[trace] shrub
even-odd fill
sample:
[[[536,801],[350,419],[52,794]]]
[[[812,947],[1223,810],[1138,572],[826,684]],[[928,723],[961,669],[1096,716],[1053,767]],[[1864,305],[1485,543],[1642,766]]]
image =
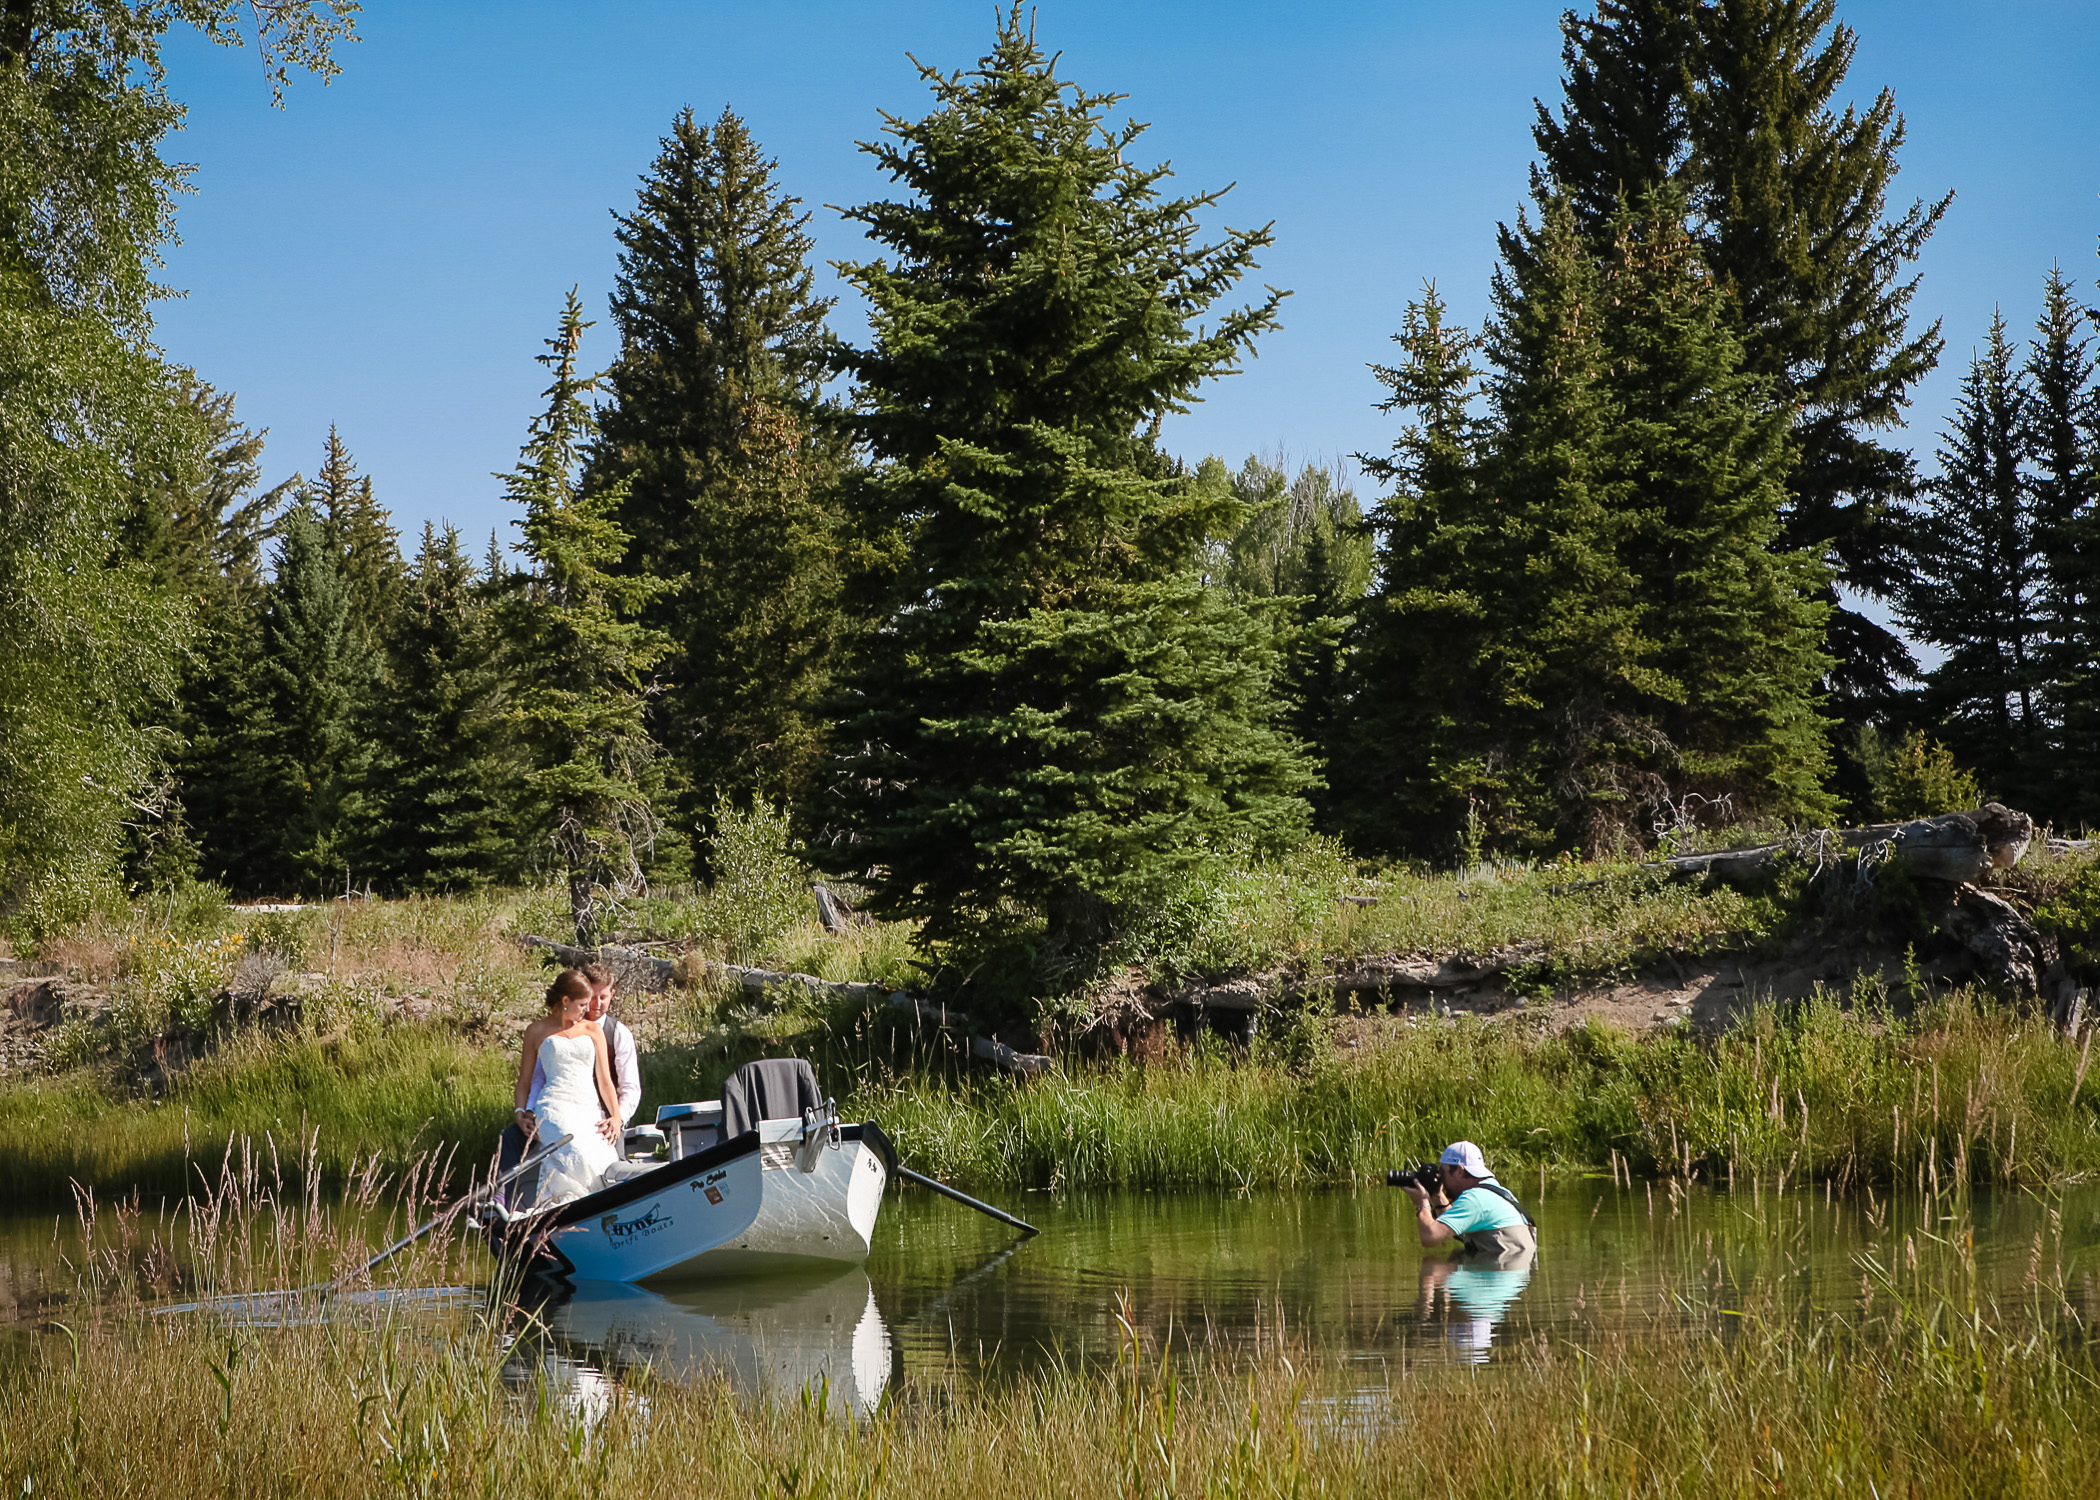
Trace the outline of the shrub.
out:
[[[1913,730],[1900,741],[1890,745],[1872,726],[1861,729],[1855,752],[1871,788],[1875,816],[1883,820],[1896,821],[1979,807],[1985,797],[1975,776],[1958,764],[1950,751],[1918,730]]]

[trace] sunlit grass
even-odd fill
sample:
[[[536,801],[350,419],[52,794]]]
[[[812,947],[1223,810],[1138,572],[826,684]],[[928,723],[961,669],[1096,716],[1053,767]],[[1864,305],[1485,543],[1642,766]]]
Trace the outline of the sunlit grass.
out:
[[[2065,1267],[2062,1235],[2038,1243],[2029,1281],[1999,1301],[1983,1294],[1958,1196],[1935,1211],[1943,1235],[1889,1235],[1859,1258],[1859,1291],[1813,1310],[1776,1277],[1738,1304],[1709,1306],[1709,1268],[1687,1263],[1673,1294],[1676,1314],[1590,1338],[1524,1343],[1484,1370],[1346,1361],[1298,1337],[1253,1354],[1162,1354],[1148,1308],[1124,1301],[1120,1353],[1106,1366],[1063,1365],[984,1383],[907,1377],[872,1416],[841,1414],[824,1387],[739,1390],[708,1370],[629,1373],[604,1402],[571,1403],[508,1312],[413,1298],[359,1309],[318,1302],[209,1304],[189,1314],[155,1315],[114,1282],[99,1288],[107,1305],[35,1335],[0,1372],[0,1485],[22,1494],[288,1496],[727,1494],[771,1496],[1314,1496],[1706,1495],[2085,1496],[2100,1465],[2091,1293]],[[357,1253],[304,1206],[227,1193],[210,1225],[218,1292],[255,1291],[312,1269],[317,1248]]]

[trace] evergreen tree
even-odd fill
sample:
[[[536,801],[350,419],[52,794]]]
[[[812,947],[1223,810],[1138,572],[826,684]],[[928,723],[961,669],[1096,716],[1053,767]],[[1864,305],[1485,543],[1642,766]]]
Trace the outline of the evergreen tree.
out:
[[[321,517],[329,543],[336,551],[351,600],[352,620],[366,646],[377,649],[389,631],[401,594],[405,568],[399,551],[399,537],[385,509],[376,501],[370,476],[358,474],[354,460],[332,424],[322,465],[314,481],[300,483],[297,494]]]
[[[1367,474],[1394,487],[1375,507],[1370,521],[1377,539],[1376,577],[1354,636],[1347,693],[1354,711],[1341,754],[1329,768],[1339,821],[1355,847],[1389,853],[1404,849],[1445,855],[1483,793],[1504,804],[1515,781],[1506,762],[1506,707],[1490,639],[1497,600],[1482,587],[1499,572],[1503,533],[1480,474],[1482,433],[1470,410],[1478,391],[1477,336],[1447,320],[1445,305],[1433,283],[1406,310],[1401,332],[1393,336],[1403,355],[1399,364],[1372,369],[1393,394],[1378,409],[1416,414],[1386,456],[1358,455]]]
[[[514,799],[507,793],[521,769],[513,752],[513,738],[502,716],[501,682],[493,660],[494,641],[483,590],[452,526],[439,531],[427,522],[389,642],[385,686],[371,719],[375,759],[370,798],[373,816],[364,859],[392,889],[430,892],[475,891],[515,871],[517,850],[507,831]]]
[[[2033,504],[2041,571],[2041,604],[2053,739],[2035,783],[2046,788],[2044,811],[2066,821],[2100,826],[2100,391],[2090,337],[2084,331],[2089,314],[2072,299],[2072,284],[2054,267],[2045,282],[2044,306],[2025,371],[2033,394],[2030,414]]]
[[[1907,324],[1916,279],[1904,277],[1952,197],[1889,214],[1887,202],[1905,129],[1886,90],[1864,111],[1830,107],[1852,63],[1856,36],[1834,20],[1834,0],[1605,0],[1594,19],[1566,18],[1567,98],[1557,118],[1539,106],[1540,191],[1567,191],[1587,237],[1602,247],[1616,205],[1666,183],[1679,186],[1703,259],[1728,294],[1748,372],[1765,378],[1776,400],[1796,411],[1782,548],[1829,554],[1838,571],[1827,589],[1832,690],[1854,718],[1881,712],[1912,663],[1902,642],[1862,613],[1838,603],[1835,586],[1887,598],[1900,580],[1901,552],[1889,515],[1915,492],[1910,455],[1877,436],[1900,425],[1911,388],[1935,365],[1941,345],[1937,324],[1913,336]]]
[[[226,797],[243,795],[228,785],[222,752],[235,731],[236,705],[252,676],[265,589],[262,556],[293,481],[257,494],[262,437],[236,420],[233,397],[193,381],[185,403],[204,441],[191,450],[136,469],[133,508],[124,530],[121,548],[150,569],[158,586],[187,604],[197,631],[178,667],[179,687],[166,722],[177,741],[169,757],[169,779],[152,789],[127,821],[125,867],[133,881],[155,888],[195,876],[200,852],[194,842],[192,803],[207,824],[217,820]]]
[[[1912,523],[1911,576],[1898,603],[1902,619],[1918,638],[1942,649],[1946,657],[1926,675],[1925,710],[1961,763],[1977,768],[1994,794],[2022,801],[2032,793],[2027,780],[2043,743],[2042,705],[2044,624],[2035,487],[2028,465],[2033,397],[2001,317],[1995,311],[1984,348],[1973,358],[1939,456],[1940,472]]]
[[[1214,570],[1230,598],[1247,605],[1276,599],[1286,607],[1276,688],[1288,730],[1311,750],[1322,768],[1334,758],[1348,709],[1342,697],[1342,642],[1369,585],[1372,557],[1371,537],[1361,507],[1339,465],[1304,464],[1294,478],[1282,467],[1251,455],[1229,479],[1215,458],[1199,469],[1198,484],[1226,482],[1247,518],[1221,545]],[[1324,815],[1324,797],[1316,792],[1313,806]]]
[[[970,72],[922,71],[937,108],[865,149],[910,196],[850,211],[890,257],[841,267],[870,303],[873,344],[841,355],[862,386],[855,424],[882,464],[860,491],[861,502],[908,526],[909,548],[888,621],[849,682],[840,789],[850,841],[830,851],[838,866],[879,870],[875,906],[925,920],[923,938],[981,949],[1019,931],[1042,933],[1032,983],[1067,982],[1126,907],[1157,897],[1165,880],[1227,846],[1270,847],[1302,827],[1308,774],[1294,745],[1272,726],[1270,631],[1202,582],[1192,566],[1207,539],[1237,519],[1229,495],[1158,459],[1156,427],[1274,322],[1279,293],[1194,326],[1252,265],[1266,231],[1199,241],[1196,217],[1220,195],[1163,196],[1164,170],[1131,163],[1142,127],[1107,122],[1117,96],[1089,94],[1058,78],[1015,9],[1001,19],[995,48]]]
[[[830,672],[839,634],[839,572],[835,485],[843,453],[826,431],[819,384],[828,300],[814,294],[806,213],[774,184],[775,163],[763,157],[742,121],[727,110],[711,128],[680,114],[641,188],[636,209],[618,220],[622,261],[612,307],[623,349],[611,371],[593,482],[625,481],[619,522],[634,538],[623,569],[667,584],[647,617],[678,646],[651,712],[652,727],[683,770],[682,822],[699,823],[722,798],[797,798],[805,793],[823,752],[824,724],[814,706]]]
[[[634,617],[666,588],[662,581],[617,573],[631,540],[615,519],[625,498],[623,482],[600,487],[583,481],[582,463],[596,426],[589,402],[599,378],[579,371],[576,359],[587,323],[572,289],[547,353],[536,357],[554,375],[515,469],[505,476],[507,497],[526,508],[520,525],[532,570],[516,578],[502,609],[515,691],[511,710],[530,758],[526,787],[530,832],[550,845],[566,879],[577,942],[595,944],[609,904],[635,892],[645,884],[643,864],[660,837],[659,774],[644,717],[644,681],[668,643]]]
[[[353,857],[365,808],[362,793],[368,756],[362,727],[375,683],[376,660],[357,632],[350,589],[322,518],[302,502],[285,514],[253,650],[229,689],[228,732],[215,746],[216,772],[191,807],[204,844],[206,873],[239,891],[264,894],[321,893],[354,880]]]
[[[1569,199],[1549,196],[1541,221],[1505,232],[1485,350],[1492,367],[1487,422],[1473,425],[1471,338],[1447,327],[1434,290],[1407,315],[1402,366],[1382,372],[1397,408],[1421,415],[1374,470],[1397,486],[1380,510],[1380,576],[1353,661],[1359,724],[1347,805],[1363,845],[1422,852],[1579,842],[1593,850],[1621,848],[1687,808],[1722,803],[1736,815],[1820,813],[1825,751],[1813,704],[1821,613],[1805,595],[1820,579],[1808,559],[1776,552],[1786,421],[1742,365],[1719,295],[1665,190],[1613,219],[1611,250],[1600,260]]]

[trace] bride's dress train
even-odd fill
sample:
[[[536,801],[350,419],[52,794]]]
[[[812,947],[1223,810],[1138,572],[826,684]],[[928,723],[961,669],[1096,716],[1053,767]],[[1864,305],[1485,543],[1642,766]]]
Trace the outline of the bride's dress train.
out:
[[[547,1157],[541,1166],[536,1201],[543,1206],[596,1191],[620,1157],[615,1147],[598,1131],[603,1112],[596,1085],[594,1044],[589,1036],[550,1036],[541,1041],[538,1059],[545,1081],[536,1110],[539,1142],[549,1142],[567,1133],[572,1139]]]

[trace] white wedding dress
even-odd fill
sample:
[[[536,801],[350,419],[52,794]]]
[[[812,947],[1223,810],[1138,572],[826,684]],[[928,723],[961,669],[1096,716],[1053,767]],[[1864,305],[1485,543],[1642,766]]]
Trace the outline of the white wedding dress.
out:
[[[595,1191],[619,1157],[615,1147],[598,1131],[604,1112],[596,1085],[594,1044],[589,1036],[556,1036],[546,1037],[540,1045],[538,1061],[545,1078],[537,1107],[538,1141],[549,1142],[567,1133],[572,1139],[549,1156],[541,1165],[537,1202],[544,1206]]]

